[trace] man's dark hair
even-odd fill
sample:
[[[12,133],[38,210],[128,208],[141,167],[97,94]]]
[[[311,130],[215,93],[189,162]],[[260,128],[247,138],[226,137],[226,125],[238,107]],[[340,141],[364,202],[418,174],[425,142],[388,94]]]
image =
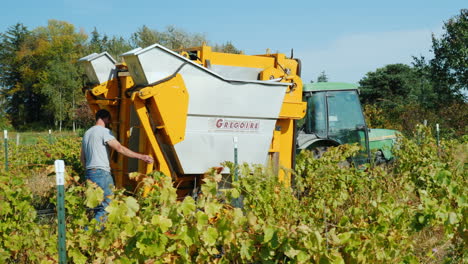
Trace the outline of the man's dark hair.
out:
[[[95,117],[97,122],[98,119],[102,119],[109,118],[109,120],[111,116],[109,112],[110,111],[108,111],[104,109],[101,109],[97,111]]]

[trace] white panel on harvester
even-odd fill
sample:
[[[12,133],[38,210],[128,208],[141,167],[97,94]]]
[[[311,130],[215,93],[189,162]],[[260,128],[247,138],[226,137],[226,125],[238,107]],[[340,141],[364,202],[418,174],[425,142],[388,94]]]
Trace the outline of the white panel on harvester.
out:
[[[209,168],[218,166],[225,161],[233,161],[232,139],[234,135],[238,138],[239,163],[246,162],[258,164],[266,164],[268,160],[268,152],[271,142],[275,125],[280,113],[286,90],[290,83],[284,83],[269,81],[257,81],[225,78],[217,73],[201,66],[178,54],[158,44],[155,44],[143,49],[139,48],[128,52],[122,55],[127,63],[129,71],[136,85],[144,86],[156,83],[176,74],[181,74],[189,94],[189,106],[185,140],[175,145],[175,149],[185,174],[197,174],[206,172]]]

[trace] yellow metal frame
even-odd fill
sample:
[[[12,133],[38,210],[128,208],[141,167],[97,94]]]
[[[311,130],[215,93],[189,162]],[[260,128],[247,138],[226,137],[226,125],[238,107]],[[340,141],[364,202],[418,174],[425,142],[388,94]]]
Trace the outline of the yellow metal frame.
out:
[[[146,87],[132,94],[131,98],[133,102],[150,147],[147,153],[154,154],[156,163],[154,169],[174,178],[177,178],[174,168],[171,167],[171,163],[166,156],[161,146],[162,143],[173,146],[184,139],[188,108],[189,96],[181,75],[177,74],[175,77],[163,83]],[[146,170],[142,173],[148,173],[153,171],[153,165],[146,165]]]
[[[165,82],[151,86],[135,89],[133,80],[126,71],[126,64],[120,64],[118,77],[105,83],[96,86],[86,92],[85,96],[93,112],[103,108],[109,110],[112,116],[112,129],[122,144],[128,147],[130,135],[130,109],[132,104],[140,121],[139,150],[134,150],[151,155],[155,158],[155,163],[149,165],[141,161],[138,165],[138,172],[146,174],[154,170],[160,171],[176,180],[185,180],[195,177],[191,175],[184,175],[178,160],[170,160],[161,145],[172,146],[184,140],[185,134],[189,97],[182,76],[178,74]],[[272,54],[254,55],[232,54],[213,52],[208,45],[179,51],[182,55],[188,57],[188,53],[196,52],[198,58],[195,62],[205,66],[212,65],[225,65],[230,66],[259,68],[263,69],[259,76],[259,80],[281,79],[281,82],[291,83],[286,93],[276,125],[277,129],[272,132],[272,142],[269,150],[272,162],[279,168],[292,169],[294,154],[295,120],[301,119],[305,115],[306,103],[302,101],[302,82],[298,72],[299,66],[297,60],[286,58],[285,54]],[[134,186],[128,178],[129,168],[127,158],[120,155],[110,161],[116,181],[118,187]],[[291,173],[287,170],[279,170],[278,178],[289,186],[291,179]],[[172,155],[171,159],[177,159],[176,155]],[[117,154],[113,152],[112,157]]]

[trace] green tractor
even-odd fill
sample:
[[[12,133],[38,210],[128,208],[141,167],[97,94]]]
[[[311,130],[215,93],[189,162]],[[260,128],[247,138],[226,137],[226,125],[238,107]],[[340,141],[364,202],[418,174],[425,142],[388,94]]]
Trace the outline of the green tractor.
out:
[[[312,151],[315,157],[319,158],[329,147],[336,146],[343,144],[349,144],[358,143],[362,148],[361,152],[352,159],[355,165],[359,166],[363,164],[373,162],[377,164],[385,163],[391,161],[393,157],[391,150],[396,140],[398,131],[386,129],[371,129],[367,127],[358,95],[358,85],[348,83],[326,82],[304,84],[303,91],[303,96],[308,105],[304,123],[299,129],[297,140],[297,152],[306,149]]]

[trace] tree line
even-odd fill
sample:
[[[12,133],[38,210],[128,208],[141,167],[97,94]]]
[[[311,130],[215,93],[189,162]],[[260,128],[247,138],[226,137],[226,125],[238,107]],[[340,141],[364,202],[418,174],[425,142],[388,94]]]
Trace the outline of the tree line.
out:
[[[163,31],[158,31],[143,25],[127,39],[120,36],[110,36],[101,33],[95,28],[89,35],[68,22],[55,20],[49,20],[47,26],[39,27],[31,30],[22,24],[18,23],[8,28],[5,33],[0,33],[0,128],[12,127],[18,130],[38,130],[52,127],[58,129],[82,126],[88,121],[87,108],[80,87],[83,87],[86,81],[82,67],[77,63],[78,59],[91,53],[107,51],[115,58],[119,58],[120,54],[137,47],[145,47],[155,43],[159,43],[171,49],[177,49],[201,45],[209,42],[204,35],[189,33],[170,25]],[[216,51],[236,53],[241,52],[228,40],[225,44],[211,44]]]
[[[432,34],[432,56],[429,60],[422,56],[417,57],[413,56],[413,62],[409,65],[400,63],[390,64],[367,73],[359,82],[360,98],[363,103],[368,126],[374,128],[391,128],[396,129],[406,134],[411,134],[416,128],[417,124],[426,123],[434,129],[435,124],[439,124],[445,137],[459,137],[467,134],[468,124],[468,106],[467,101],[468,85],[468,9],[462,9],[459,14],[444,22],[443,33],[439,38]],[[328,82],[328,77],[323,70],[317,78],[316,82]]]
[[[89,117],[86,111],[87,107],[80,89],[86,81],[81,66],[76,63],[78,59],[91,53],[107,51],[116,59],[121,54],[136,47],[144,47],[155,43],[159,43],[171,49],[177,49],[209,43],[206,37],[202,34],[186,32],[173,26],[161,31],[142,26],[127,39],[120,36],[109,36],[94,29],[89,35],[64,21],[50,20],[47,25],[30,30],[21,23],[9,27],[7,31],[0,34],[0,128],[10,126],[18,130],[35,130],[53,127],[57,129],[84,126]],[[444,32],[440,37],[432,36],[432,58],[414,57],[411,65],[401,64],[391,64],[368,73],[359,81],[361,96],[370,127],[379,127],[394,128],[404,132],[413,131],[416,124],[426,120],[430,123],[440,123],[447,136],[461,136],[467,133],[468,108],[466,100],[468,77],[468,9],[461,9],[460,13],[447,20],[444,24]],[[241,52],[228,40],[225,44],[210,43],[216,51],[235,53]],[[316,81],[328,81],[327,75],[323,72]]]
[[[361,99],[365,106],[371,127],[381,127],[394,128],[404,132],[414,131],[416,124],[426,121],[434,128],[436,123],[441,125],[444,136],[459,137],[467,134],[468,108],[467,100],[468,88],[468,9],[462,9],[459,14],[444,22],[443,33],[439,38],[432,34],[432,49],[433,57],[429,59],[422,57],[413,57],[412,65],[398,64],[391,64],[368,73],[360,80]]]

